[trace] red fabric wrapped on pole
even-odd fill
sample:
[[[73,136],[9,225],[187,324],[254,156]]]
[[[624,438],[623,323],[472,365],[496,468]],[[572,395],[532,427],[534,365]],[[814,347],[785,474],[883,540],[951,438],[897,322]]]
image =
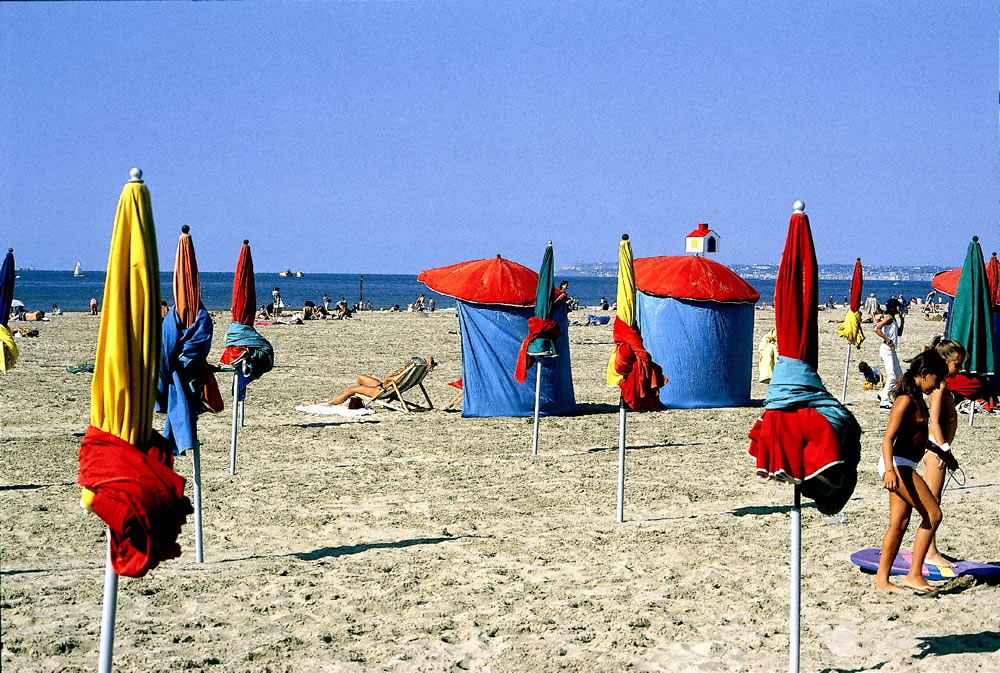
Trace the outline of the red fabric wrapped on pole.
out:
[[[652,358],[643,346],[641,337],[636,329],[616,317],[613,330],[613,339],[617,347],[614,366],[616,372],[623,377],[619,384],[622,397],[631,409],[660,409],[659,391],[667,382],[659,365],[653,362]]]
[[[523,341],[520,349],[514,374],[514,378],[518,383],[523,384],[527,376],[528,354],[528,347],[532,340],[539,338],[555,340],[562,336],[562,332],[555,320],[532,317],[528,321],[528,335]]]
[[[108,526],[111,532],[111,558],[113,568],[118,575],[141,577],[164,560],[178,557],[181,552],[177,538],[188,514],[193,513],[192,502],[183,494],[185,479],[172,470],[173,458],[169,445],[158,433],[153,432],[147,444],[139,448],[113,435],[91,426],[86,431],[79,453],[79,484],[94,494],[89,506]]]
[[[256,297],[253,262],[251,251],[248,240],[244,240],[238,259],[235,272],[231,306],[231,318],[233,322],[253,327],[256,310]],[[239,359],[247,352],[247,348],[242,346],[227,346],[220,357],[220,363],[229,364]]]

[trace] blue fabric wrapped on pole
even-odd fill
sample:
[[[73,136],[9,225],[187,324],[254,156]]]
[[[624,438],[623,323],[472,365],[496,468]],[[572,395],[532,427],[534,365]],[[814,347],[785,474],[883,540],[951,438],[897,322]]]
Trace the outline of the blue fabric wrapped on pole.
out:
[[[476,304],[458,301],[458,312],[462,342],[463,405],[461,414],[465,417],[532,416],[534,412],[534,399],[536,367],[529,368],[525,384],[521,385],[514,379],[514,367],[524,336],[528,331],[528,319],[534,316],[534,309],[509,306]],[[573,387],[569,349],[567,308],[562,304],[554,307],[551,318],[559,324],[562,334],[556,341],[557,356],[542,359],[542,379],[540,395],[540,415],[574,415],[577,411]]]
[[[180,454],[197,446],[196,420],[199,412],[200,390],[206,360],[210,350],[213,330],[212,319],[204,308],[200,307],[194,322],[187,330],[183,329],[178,315],[174,309],[170,309],[163,321],[161,360],[156,401],[156,411],[166,414],[163,436],[171,443],[175,454]]]

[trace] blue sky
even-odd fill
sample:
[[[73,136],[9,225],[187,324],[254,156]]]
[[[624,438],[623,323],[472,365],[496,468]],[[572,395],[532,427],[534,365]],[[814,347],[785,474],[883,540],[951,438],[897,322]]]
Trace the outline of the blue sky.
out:
[[[171,267],[180,225],[191,225],[202,270],[232,270],[242,238],[251,239],[258,270],[303,269],[308,272],[401,273],[500,254],[530,266],[539,264],[546,240],[553,239],[557,266],[575,261],[614,261],[621,232],[629,232],[637,256],[683,254],[683,236],[704,220],[721,235],[720,262],[778,262],[793,200],[806,201],[820,262],[961,265],[970,236],[978,234],[987,253],[1000,247],[1000,132],[998,128],[998,8],[993,0],[946,3],[846,2],[564,2],[0,3],[0,248],[15,247],[19,266],[104,268],[117,198],[132,166],[141,166],[152,195],[163,267]]]

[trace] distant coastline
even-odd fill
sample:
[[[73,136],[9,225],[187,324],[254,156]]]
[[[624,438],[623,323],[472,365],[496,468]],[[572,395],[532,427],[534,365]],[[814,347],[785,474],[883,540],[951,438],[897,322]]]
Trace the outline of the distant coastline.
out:
[[[948,270],[953,267],[930,265],[862,265],[865,280],[894,281],[930,281],[936,273]],[[571,277],[617,277],[617,263],[605,262],[580,262],[561,266],[557,273]],[[749,280],[773,280],[777,278],[778,264],[732,264],[727,266],[743,278]],[[854,268],[854,264],[818,264],[818,275],[820,280],[851,280]]]

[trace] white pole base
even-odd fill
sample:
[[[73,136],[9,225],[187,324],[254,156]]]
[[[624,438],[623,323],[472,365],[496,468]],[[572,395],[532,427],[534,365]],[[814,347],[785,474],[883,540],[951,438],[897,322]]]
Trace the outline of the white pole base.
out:
[[[116,617],[118,577],[112,566],[111,559],[111,535],[109,530],[107,536],[107,547],[104,592],[99,651],[98,673],[111,673],[114,643],[114,633]]]
[[[195,549],[196,563],[203,563],[203,551],[201,489],[200,450],[200,445],[196,445],[192,450],[194,506],[195,530]]]

